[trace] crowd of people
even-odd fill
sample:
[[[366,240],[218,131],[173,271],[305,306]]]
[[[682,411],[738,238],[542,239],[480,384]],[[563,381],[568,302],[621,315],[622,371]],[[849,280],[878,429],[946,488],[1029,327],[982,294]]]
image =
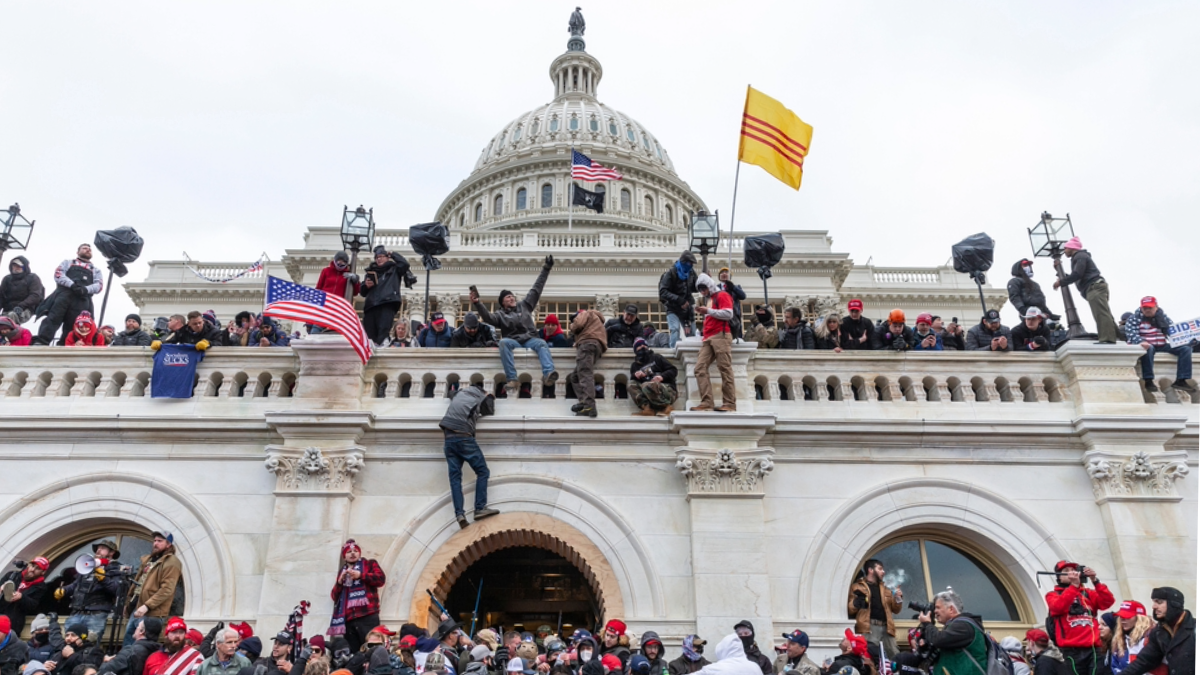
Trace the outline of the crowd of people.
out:
[[[120,554],[112,540],[98,543],[93,549],[104,564],[59,591],[73,596],[72,615],[63,623],[55,613],[35,617],[29,641],[20,639],[28,605],[49,564],[37,558],[19,575],[19,585],[6,579],[0,613],[0,675],[438,675],[885,675],[898,672],[913,675],[1142,675],[1146,673],[1189,675],[1195,673],[1195,620],[1178,589],[1154,588],[1149,609],[1139,601],[1124,600],[1113,613],[1114,597],[1092,569],[1066,560],[1055,565],[1056,585],[1045,597],[1049,612],[1044,627],[1027,630],[1024,641],[1011,636],[995,641],[979,615],[968,612],[963,599],[952,589],[938,593],[929,605],[911,603],[918,625],[908,631],[906,644],[898,643],[893,615],[902,612],[903,590],[887,586],[883,562],[868,559],[847,592],[847,626],[836,655],[817,663],[809,654],[810,636],[801,628],[782,634],[782,644],[762,652],[751,621],[739,621],[716,645],[710,661],[704,650],[709,642],[694,633],[683,637],[680,654],[672,659],[662,639],[653,630],[635,636],[621,619],[610,619],[594,633],[582,628],[560,636],[547,624],[530,633],[483,628],[471,635],[444,612],[435,631],[406,623],[396,632],[380,622],[380,593],[387,580],[377,560],[366,558],[354,539],[342,546],[341,565],[330,594],[334,607],[328,630],[305,639],[302,622],[290,621],[265,644],[248,623],[218,622],[204,635],[177,616],[167,616],[158,598],[168,586],[173,549],[169,533],[155,533],[155,550],[143,558],[136,572],[140,590],[130,595],[127,637],[106,651],[102,640],[105,622],[114,614],[119,587],[107,573]]]
[[[490,310],[472,285],[468,295],[471,308],[455,328],[442,312],[433,312],[424,326],[400,317],[402,285],[411,288],[417,281],[403,255],[378,245],[361,278],[350,269],[349,255],[339,251],[319,275],[316,288],[330,294],[363,296],[363,330],[376,347],[497,348],[510,397],[520,391],[513,355],[518,349],[530,349],[540,361],[542,387],[551,387],[559,378],[550,348],[575,348],[579,354],[573,376],[586,382],[596,359],[608,348],[674,348],[682,337],[701,336],[702,358],[726,375],[729,347],[738,341],[754,342],[761,349],[848,351],[852,350],[1042,352],[1052,350],[1068,336],[1034,276],[1032,260],[1015,261],[1007,287],[1009,300],[1021,318],[1018,326],[1005,326],[998,310],[988,310],[971,326],[927,312],[918,313],[911,325],[905,311],[895,308],[876,322],[864,316],[862,300],[849,300],[845,315],[833,310],[809,323],[802,307],[785,307],[779,321],[770,306],[758,305],[745,331],[741,310],[747,294],[732,280],[729,268],[720,268],[715,279],[695,269],[696,257],[686,250],[660,278],[657,296],[665,313],[668,333],[641,319],[637,304],[627,304],[621,315],[609,319],[585,309],[566,319],[547,313],[538,326],[538,305],[555,260],[547,255],[541,271],[524,297],[503,289]],[[102,272],[91,263],[91,246],[84,244],[55,270],[55,290],[49,297],[25,257],[14,258],[0,286],[0,343],[13,346],[58,344],[83,347],[191,344],[202,350],[214,346],[283,347],[304,335],[298,330],[290,335],[271,318],[243,310],[223,326],[213,310],[161,317],[148,327],[136,313],[125,317],[124,330],[95,324],[92,297],[103,289]],[[1108,306],[1108,286],[1091,255],[1075,237],[1063,247],[1073,268],[1053,286],[1074,285],[1090,304],[1101,344],[1114,344],[1121,331],[1126,342],[1144,348],[1139,367],[1147,392],[1158,391],[1153,372],[1155,355],[1166,352],[1177,358],[1173,388],[1196,395],[1191,368],[1193,343],[1170,345],[1171,321],[1153,296],[1147,296],[1117,324]],[[664,378],[655,384],[638,404],[638,415],[670,408],[672,384]],[[698,373],[703,410],[736,411],[736,402],[728,389],[720,407],[705,392],[707,377]],[[576,391],[582,415],[595,413],[587,392]],[[36,335],[21,325],[44,316]],[[312,325],[304,327],[310,334],[324,330]]]

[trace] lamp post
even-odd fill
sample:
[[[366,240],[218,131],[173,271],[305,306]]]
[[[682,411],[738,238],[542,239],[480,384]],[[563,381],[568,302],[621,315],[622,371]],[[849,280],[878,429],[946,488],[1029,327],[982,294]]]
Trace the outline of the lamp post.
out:
[[[375,228],[373,217],[373,209],[367,210],[361,205],[351,212],[345,204],[340,234],[344,249],[351,250],[350,274],[356,274],[357,256],[360,250],[372,248]],[[354,301],[353,292],[353,283],[347,280],[345,293],[347,301],[353,305]]]
[[[1069,214],[1062,218],[1055,218],[1048,212],[1044,211],[1036,225],[1028,230],[1034,257],[1051,257],[1060,283],[1066,277],[1061,262],[1065,243],[1074,237],[1073,226]],[[1084,337],[1089,335],[1081,323],[1068,285],[1060,284],[1068,326],[1068,339]]]
[[[21,250],[26,250],[34,225],[36,221],[30,221],[20,214],[20,205],[15,203],[5,211],[0,211],[0,217],[2,224],[2,231],[0,231],[0,261],[5,253],[8,249]]]
[[[691,214],[690,234],[691,238],[691,249],[702,256],[702,272],[707,274],[707,256],[718,249],[720,235],[719,228],[719,219],[717,213],[709,214],[703,210]]]

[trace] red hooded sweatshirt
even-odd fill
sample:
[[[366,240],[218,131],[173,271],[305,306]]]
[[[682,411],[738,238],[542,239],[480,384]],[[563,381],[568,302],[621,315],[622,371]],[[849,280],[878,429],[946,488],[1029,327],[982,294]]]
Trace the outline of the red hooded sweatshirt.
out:
[[[332,260],[327,267],[322,269],[317,282],[316,288],[330,294],[344,297],[346,288],[346,280],[343,276],[343,272],[336,267]],[[353,289],[353,294],[357,296],[360,289],[360,284],[356,282]]]

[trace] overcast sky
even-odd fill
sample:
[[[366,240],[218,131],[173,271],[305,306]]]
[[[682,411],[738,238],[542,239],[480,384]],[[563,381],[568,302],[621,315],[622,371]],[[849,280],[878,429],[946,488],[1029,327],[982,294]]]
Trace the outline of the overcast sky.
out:
[[[741,109],[747,83],[784,102],[816,129],[798,194],[751,165],[742,172],[737,229],[828,229],[836,250],[878,265],[940,265],[954,242],[982,230],[997,240],[994,285],[1004,286],[1012,262],[1030,253],[1026,231],[1044,210],[1067,213],[1111,285],[1114,314],[1133,309],[1141,295],[1154,294],[1176,321],[1200,315],[1192,263],[1200,250],[1196,157],[1200,149],[1199,4],[1194,2],[609,2],[584,6],[588,49],[605,67],[598,98],[646,124],[670,152],[678,172],[728,223]],[[548,64],[565,49],[572,2],[70,2],[11,0],[0,11],[5,31],[0,44],[0,202],[18,201],[37,225],[28,256],[47,283],[54,266],[97,230],[133,225],[147,243],[128,280],[144,279],[148,260],[190,257],[207,261],[253,261],[262,250],[278,261],[285,248],[301,248],[307,226],[338,226],[342,204],[374,206],[380,227],[403,227],[432,219],[441,200],[469,173],[482,148],[507,121],[553,97]],[[124,291],[113,289],[109,323],[134,308]],[[1049,290],[1051,265],[1039,261],[1036,278]]]

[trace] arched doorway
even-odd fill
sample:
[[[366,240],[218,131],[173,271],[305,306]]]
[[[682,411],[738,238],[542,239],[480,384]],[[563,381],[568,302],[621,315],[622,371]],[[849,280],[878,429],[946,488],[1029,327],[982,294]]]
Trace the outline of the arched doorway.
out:
[[[413,596],[409,619],[418,625],[435,626],[439,615],[424,591],[428,590],[444,604],[456,620],[470,622],[479,584],[483,580],[486,603],[481,600],[480,613],[492,613],[488,625],[504,625],[506,629],[519,620],[531,631],[543,623],[556,627],[560,608],[563,613],[563,622],[590,627],[607,615],[623,617],[625,610],[621,591],[609,560],[591,540],[572,526],[546,515],[524,512],[509,512],[495,516],[454,534],[432,556],[417,581],[421,594]]]
[[[470,626],[474,607],[478,604],[477,627],[498,627],[504,630],[535,631],[539,626],[548,625],[557,632],[568,635],[577,627],[590,629],[597,624],[601,614],[593,584],[578,567],[581,561],[572,561],[552,550],[536,546],[513,546],[488,553],[465,569],[447,594],[445,604],[463,626]]]

